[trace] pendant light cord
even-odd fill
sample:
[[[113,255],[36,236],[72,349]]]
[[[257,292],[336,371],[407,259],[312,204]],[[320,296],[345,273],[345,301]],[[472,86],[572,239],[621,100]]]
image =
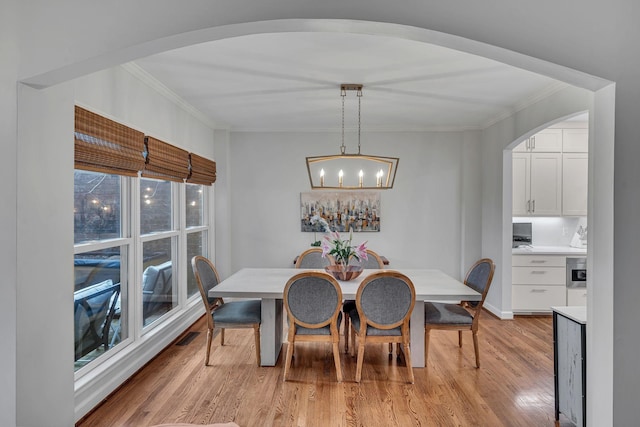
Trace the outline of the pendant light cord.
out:
[[[357,93],[358,101],[358,155],[362,154],[361,153],[361,103],[362,91],[358,89]]]
[[[344,142],[345,126],[345,104],[346,90],[342,89],[341,91],[342,105],[342,145],[340,146],[340,150],[342,155],[346,155],[345,154],[346,147]]]

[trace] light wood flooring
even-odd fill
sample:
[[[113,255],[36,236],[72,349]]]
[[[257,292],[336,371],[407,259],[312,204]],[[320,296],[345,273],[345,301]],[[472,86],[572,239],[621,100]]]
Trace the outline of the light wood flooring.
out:
[[[186,332],[200,332],[188,345],[171,345],[80,422],[77,427],[122,426],[143,427],[172,422],[203,424],[233,421],[242,427],[265,426],[514,426],[554,426],[554,410],[552,320],[551,316],[517,317],[513,320],[500,320],[485,312],[480,320],[480,345],[481,369],[475,369],[473,346],[470,332],[464,333],[462,349],[457,346],[457,332],[433,331],[427,368],[414,368],[415,384],[407,384],[405,361],[389,357],[386,344],[367,346],[361,384],[355,383],[356,359],[342,352],[344,383],[337,383],[330,344],[306,343],[297,344],[289,381],[283,383],[283,349],[276,367],[256,367],[252,330],[227,330],[224,347],[219,347],[219,336],[214,340],[209,367],[204,366],[206,324],[202,318]],[[572,425],[562,419],[561,427]]]

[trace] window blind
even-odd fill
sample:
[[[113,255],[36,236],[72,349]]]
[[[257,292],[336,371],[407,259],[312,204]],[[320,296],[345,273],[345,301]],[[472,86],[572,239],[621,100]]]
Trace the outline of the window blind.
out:
[[[192,153],[190,153],[190,174],[186,182],[197,184],[206,185],[212,185],[216,180],[216,163],[213,161]]]
[[[189,153],[185,150],[179,148],[167,143],[149,136],[145,137],[146,157],[146,162],[141,175],[145,177],[159,179],[182,182],[189,176]]]
[[[140,132],[96,114],[80,107],[75,106],[75,168],[85,170],[129,176],[137,176],[138,171],[143,170],[145,161],[143,154],[144,148],[144,134]]]

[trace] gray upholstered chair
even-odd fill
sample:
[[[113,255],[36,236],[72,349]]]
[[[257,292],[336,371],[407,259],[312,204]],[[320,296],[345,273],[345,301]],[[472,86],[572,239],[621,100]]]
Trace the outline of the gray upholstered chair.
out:
[[[322,249],[315,247],[304,251],[299,255],[296,261],[295,266],[297,268],[320,269],[324,268],[324,267],[334,263],[332,256],[328,255],[323,258],[322,255]]]
[[[403,346],[410,384],[415,382],[411,363],[410,346],[409,321],[415,304],[415,289],[411,280],[406,276],[396,271],[386,270],[368,275],[362,282],[358,289],[356,296],[356,309],[349,312],[351,323],[352,355],[355,347],[355,337],[358,336],[358,354],[356,374],[356,382],[360,382],[362,373],[365,346],[369,343],[399,343]]]
[[[308,271],[294,275],[287,283],[283,294],[284,304],[287,312],[289,325],[287,350],[284,373],[284,380],[287,380],[294,348],[296,342],[328,342],[332,344],[335,367],[338,382],[342,382],[342,373],[339,352],[339,342],[340,336],[338,327],[341,318],[342,292],[338,282],[330,275],[323,272]]]
[[[485,258],[476,262],[468,271],[464,283],[473,289],[482,294],[481,300],[477,302],[463,302],[459,304],[429,302],[425,304],[425,366],[428,355],[430,331],[434,329],[451,330],[457,330],[459,337],[459,347],[462,347],[462,330],[472,330],[476,362],[476,366],[480,368],[478,340],[479,317],[494,274],[495,265],[491,259]]]
[[[354,260],[349,264],[358,265],[365,269],[384,269],[385,267],[383,260],[374,250],[367,249],[367,260]],[[345,354],[349,351],[349,318],[348,313],[356,307],[355,300],[345,300],[343,304],[344,322]],[[392,347],[390,344],[390,354],[392,351]]]
[[[205,308],[208,328],[206,349],[205,366],[209,363],[210,352],[214,329],[220,327],[221,346],[224,345],[225,328],[253,328],[255,344],[257,365],[261,366],[260,349],[261,300],[254,300],[236,301],[225,303],[222,298],[212,298],[208,296],[208,291],[219,283],[219,276],[213,264],[207,258],[195,255],[192,259],[192,267]]]

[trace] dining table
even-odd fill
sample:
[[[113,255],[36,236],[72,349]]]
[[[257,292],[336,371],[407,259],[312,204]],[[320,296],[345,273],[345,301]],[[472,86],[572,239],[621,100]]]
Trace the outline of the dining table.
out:
[[[208,291],[210,297],[261,299],[261,323],[260,332],[261,362],[262,366],[275,366],[283,344],[283,292],[287,282],[293,276],[304,271],[314,271],[314,269],[270,268],[242,268]],[[411,317],[410,325],[418,327],[410,327],[411,358],[413,367],[425,367],[424,340],[424,303],[428,301],[479,301],[482,295],[454,278],[437,269],[392,269],[407,276],[413,282],[416,292],[416,301]],[[339,281],[344,300],[355,300],[359,285],[368,275],[385,270],[373,269],[365,269],[358,277],[349,281]]]

